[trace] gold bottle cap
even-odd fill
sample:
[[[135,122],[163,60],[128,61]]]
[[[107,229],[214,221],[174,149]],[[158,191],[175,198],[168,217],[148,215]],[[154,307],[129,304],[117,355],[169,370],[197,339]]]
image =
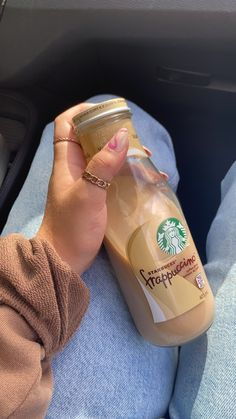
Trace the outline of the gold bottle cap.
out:
[[[131,111],[126,102],[124,98],[118,98],[114,99],[99,103],[80,113],[73,117],[73,122],[76,129],[80,129],[85,126],[98,120],[114,114],[127,112],[131,115]]]
[[[76,134],[77,134],[78,140],[84,152],[87,162],[93,157],[93,155],[100,151],[113,135],[122,127],[128,129],[129,148],[127,156],[144,157],[146,158],[147,156],[143,149],[131,120],[132,113],[125,99],[123,98],[116,98],[107,101],[98,103],[73,117],[73,122]],[[89,126],[98,121],[102,122],[101,126],[94,130],[85,129],[90,128]],[[111,121],[113,117],[117,119],[115,124],[104,123]],[[118,116],[123,116],[122,121],[119,120]]]

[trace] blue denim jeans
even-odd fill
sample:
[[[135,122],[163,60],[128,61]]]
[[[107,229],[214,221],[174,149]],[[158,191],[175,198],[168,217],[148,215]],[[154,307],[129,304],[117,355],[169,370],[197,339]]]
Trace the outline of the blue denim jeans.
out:
[[[233,266],[236,244],[231,227],[234,215],[232,194],[236,195],[236,167],[233,167],[223,183],[223,201],[208,237],[208,254],[209,262],[206,267],[207,273],[217,295],[217,310],[216,321],[208,333],[194,342],[181,348],[178,360],[178,348],[159,348],[148,343],[138,334],[122,296],[111,266],[103,247],[93,264],[83,277],[91,292],[91,303],[80,328],[62,353],[57,355],[53,363],[55,386],[53,397],[46,418],[57,419],[100,418],[151,419],[164,417],[169,410],[170,418],[190,419],[228,417],[225,412],[232,412],[234,385],[235,380],[234,373],[236,361],[230,359],[233,353],[231,349],[236,341],[233,330],[235,294],[232,284]],[[24,185],[12,209],[3,233],[20,232],[29,237],[35,234],[41,222],[45,205],[48,182],[52,166],[53,154],[53,124],[49,124],[44,131],[41,142]],[[142,141],[153,153],[152,160],[159,169],[168,173],[171,186],[176,190],[179,178],[172,143],[166,130],[148,114],[129,101],[133,114],[133,122]],[[98,102],[111,98],[107,94],[90,99],[91,102]],[[221,237],[224,231],[224,246]],[[231,254],[227,249],[231,245]],[[225,245],[224,252],[220,252]]]
[[[207,240],[207,265],[204,267],[216,299],[216,312],[215,321],[207,333],[190,344],[185,345],[181,348],[174,392],[169,410],[171,419],[216,419],[220,418],[229,419],[236,418],[236,357],[235,353],[236,339],[236,212],[236,163],[234,163],[222,182],[221,189],[221,204],[209,232]]]

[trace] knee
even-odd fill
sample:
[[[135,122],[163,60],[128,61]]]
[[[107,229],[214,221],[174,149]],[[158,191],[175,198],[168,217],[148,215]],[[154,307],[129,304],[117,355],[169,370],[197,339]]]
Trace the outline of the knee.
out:
[[[86,102],[94,103],[98,103],[108,100],[113,99],[119,97],[119,96],[111,94],[101,94],[93,96],[92,97],[86,100]]]

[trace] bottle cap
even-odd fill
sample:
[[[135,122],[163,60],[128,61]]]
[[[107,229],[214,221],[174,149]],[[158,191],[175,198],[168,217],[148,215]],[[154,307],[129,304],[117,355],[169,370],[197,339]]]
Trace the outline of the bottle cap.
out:
[[[127,104],[124,98],[118,98],[114,99],[99,103],[80,113],[73,117],[73,122],[76,130],[80,130],[83,127],[87,125],[109,116],[114,115],[121,113],[127,113],[132,114],[130,109]]]
[[[86,160],[89,161],[93,155],[100,151],[104,146],[120,128],[127,128],[128,132],[129,148],[127,156],[144,157],[146,158],[147,156],[140,142],[137,134],[131,120],[132,113],[125,99],[123,98],[117,98],[102,102],[99,103],[78,114],[72,119],[74,124],[75,131],[77,135],[78,141],[83,149]]]

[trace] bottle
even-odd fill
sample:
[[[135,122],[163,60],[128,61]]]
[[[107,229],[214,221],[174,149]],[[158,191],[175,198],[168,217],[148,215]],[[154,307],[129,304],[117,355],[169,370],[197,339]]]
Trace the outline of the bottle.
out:
[[[213,320],[214,312],[214,298],[190,232],[177,198],[171,188],[144,151],[131,121],[131,112],[124,98],[118,98],[97,104],[73,118],[74,127],[80,144],[88,162],[120,128],[127,127],[129,136],[129,149],[125,163],[119,173],[113,180],[107,194],[108,220],[104,243],[117,276],[122,291],[136,326],[141,335],[151,343],[160,346],[172,346],[181,345],[199,336],[209,328]]]

